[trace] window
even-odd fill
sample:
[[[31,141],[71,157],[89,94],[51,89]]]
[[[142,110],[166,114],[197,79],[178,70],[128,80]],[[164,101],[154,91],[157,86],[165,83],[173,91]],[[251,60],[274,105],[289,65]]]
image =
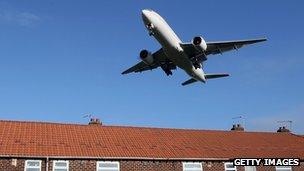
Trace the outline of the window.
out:
[[[57,160],[53,161],[53,171],[68,171],[69,169],[69,163],[68,161],[60,160]]]
[[[254,166],[245,166],[245,171],[256,171],[256,167]]]
[[[203,163],[195,162],[184,162],[183,165],[183,171],[203,171],[202,164]]]
[[[236,166],[232,165],[234,164],[230,162],[226,162],[228,163],[224,163],[225,169],[225,171],[237,171],[237,170]]]
[[[25,163],[25,171],[41,171],[41,160],[26,160]]]
[[[276,171],[292,171],[292,167],[290,166],[276,166]]]
[[[99,162],[97,162],[97,171],[118,171],[120,170],[119,163],[119,162],[102,161],[101,161]]]

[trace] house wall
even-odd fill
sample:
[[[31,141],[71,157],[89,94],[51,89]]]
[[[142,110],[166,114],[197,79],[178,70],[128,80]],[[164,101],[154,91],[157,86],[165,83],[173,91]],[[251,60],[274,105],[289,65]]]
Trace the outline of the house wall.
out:
[[[12,164],[13,158],[0,158],[0,171],[24,171],[24,169],[25,159],[17,159],[16,166],[15,166]],[[41,166],[42,164],[42,170],[40,171],[45,171],[45,163],[42,159]],[[33,159],[30,160],[36,160],[36,159],[33,158]],[[37,159],[38,160],[39,160],[41,159]]]
[[[120,160],[120,170],[123,171],[183,171],[182,165],[182,161],[161,161],[129,160]],[[96,171],[96,162],[99,160],[86,160],[72,159],[68,159],[69,163],[69,171]],[[18,158],[16,166],[12,165],[13,158],[0,158],[0,171],[24,171],[25,158]],[[204,161],[203,164],[203,171],[224,171],[224,161]],[[275,167],[270,167],[258,166],[256,171],[275,171]],[[301,166],[293,167],[293,171],[304,171],[304,163],[301,163]],[[37,159],[42,161],[42,171],[46,171],[46,159]],[[52,171],[53,159],[50,159],[48,163],[48,171]],[[244,171],[244,167],[237,167],[237,171]],[[114,160],[117,161],[119,160]]]

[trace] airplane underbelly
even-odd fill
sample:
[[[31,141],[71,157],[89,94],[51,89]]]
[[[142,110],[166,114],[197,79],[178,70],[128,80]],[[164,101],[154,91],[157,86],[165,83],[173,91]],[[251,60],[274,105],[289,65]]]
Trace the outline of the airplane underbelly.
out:
[[[176,50],[175,51],[170,53],[168,56],[175,64],[176,65],[182,69],[184,70],[188,70],[192,68],[192,64],[191,62],[185,54],[182,53],[184,52],[180,52]]]
[[[180,40],[175,38],[175,36],[168,34],[164,34],[160,32],[155,32],[155,34],[154,36],[160,44],[161,44],[164,51],[167,56],[175,65],[184,70],[187,72],[188,72],[193,69],[191,68],[193,67],[192,63],[189,59],[187,55],[185,54],[180,46]]]

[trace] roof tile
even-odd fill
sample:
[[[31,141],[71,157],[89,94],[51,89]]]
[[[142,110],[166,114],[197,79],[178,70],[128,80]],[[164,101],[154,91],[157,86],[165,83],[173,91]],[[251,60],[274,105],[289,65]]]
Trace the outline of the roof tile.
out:
[[[250,158],[257,157],[261,158],[266,157],[294,157],[304,159],[304,138],[290,133],[250,132],[228,131],[197,130],[177,129],[151,128],[114,126],[101,126],[91,125],[69,124],[34,122],[10,121],[0,121],[0,156],[16,155],[19,156],[36,156],[89,157],[142,158],[183,159],[222,158],[228,158],[243,157]]]

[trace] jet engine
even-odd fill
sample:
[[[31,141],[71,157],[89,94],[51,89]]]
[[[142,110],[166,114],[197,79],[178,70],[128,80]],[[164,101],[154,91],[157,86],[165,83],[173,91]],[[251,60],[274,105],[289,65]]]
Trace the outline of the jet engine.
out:
[[[154,58],[152,54],[152,53],[147,50],[142,50],[140,53],[140,57],[143,62],[149,65],[153,64],[154,60]]]
[[[196,36],[198,37],[194,37],[192,41],[192,43],[196,49],[202,51],[202,52],[207,50],[207,45],[205,41],[202,37]]]

